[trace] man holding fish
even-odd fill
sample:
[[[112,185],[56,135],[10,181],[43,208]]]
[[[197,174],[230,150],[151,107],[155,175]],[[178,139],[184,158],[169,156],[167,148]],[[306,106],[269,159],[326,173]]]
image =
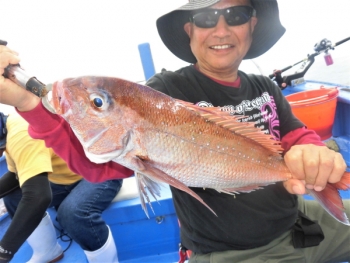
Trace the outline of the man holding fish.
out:
[[[147,178],[170,183],[175,207],[181,226],[181,237],[183,245],[193,251],[190,262],[336,262],[350,260],[349,240],[350,236],[349,217],[350,205],[348,201],[344,201],[344,208],[336,189],[348,189],[350,185],[350,174],[345,172],[346,165],[340,154],[328,149],[314,132],[306,128],[292,113],[290,107],[277,86],[266,77],[246,74],[238,70],[241,60],[260,56],[274,45],[285,31],[280,22],[277,2],[257,0],[191,0],[187,4],[159,18],[157,24],[161,39],[171,52],[191,65],[175,72],[163,71],[149,80],[147,85],[178,100],[174,100],[139,85],[115,79],[87,77],[66,80],[54,84],[53,95],[55,115],[46,110],[40,99],[7,79],[0,78],[1,103],[15,106],[20,114],[29,122],[31,136],[42,139],[67,161],[73,171],[86,175],[88,180],[99,181],[130,176],[133,169],[140,180],[141,192],[144,185],[156,193],[156,185]],[[0,47],[0,75],[7,65],[19,63],[18,54],[6,47]],[[306,201],[296,196],[307,192],[311,192],[327,211],[314,201]],[[284,151],[283,159],[277,154],[280,149],[276,142],[280,141]],[[171,138],[176,144],[154,144]],[[176,156],[173,149],[181,149],[181,145],[188,145]],[[132,123],[137,118],[143,118],[138,126]],[[247,121],[255,123],[259,130],[250,125]],[[194,162],[181,159],[182,154]],[[134,93],[123,100],[131,89]],[[69,145],[62,145],[62,141],[70,141]],[[225,141],[232,141],[236,144],[227,145]],[[114,151],[106,151],[110,147],[115,147]],[[273,137],[276,141],[272,142],[267,137]],[[86,130],[93,125],[94,130]]]

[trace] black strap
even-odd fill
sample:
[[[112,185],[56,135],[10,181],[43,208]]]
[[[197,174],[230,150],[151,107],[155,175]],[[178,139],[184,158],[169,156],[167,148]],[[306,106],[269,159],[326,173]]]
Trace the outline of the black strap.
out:
[[[300,211],[299,211],[298,215],[298,219],[294,226],[293,227],[292,232],[292,236],[293,244],[294,248],[302,248],[315,246],[319,245],[324,238],[324,234],[320,226],[317,222],[318,221],[313,221]]]
[[[8,171],[4,174],[4,175],[0,177],[0,198],[2,198],[19,187],[19,182],[15,173]]]

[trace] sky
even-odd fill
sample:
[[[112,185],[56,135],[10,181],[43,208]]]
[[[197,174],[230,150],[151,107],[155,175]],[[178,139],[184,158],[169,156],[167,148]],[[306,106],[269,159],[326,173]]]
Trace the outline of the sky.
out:
[[[155,69],[157,73],[163,68],[170,70],[176,70],[189,64],[175,57],[164,45],[158,35],[156,27],[156,19],[162,15],[187,3],[187,0],[134,0],[130,1],[106,0],[0,0],[0,39],[8,41],[8,46],[20,53],[21,65],[27,72],[32,74],[45,83],[50,83],[65,78],[86,75],[96,75],[113,76],[139,82],[145,79],[137,45],[144,43],[150,44]],[[314,44],[325,37],[335,43],[350,36],[349,0],[279,0],[280,18],[287,31],[277,44],[263,55],[253,60],[248,60],[243,62],[240,69],[248,73],[254,73],[267,75],[271,74],[273,69],[284,68],[305,58],[309,54],[313,53]],[[350,40],[331,52],[335,64],[327,68],[321,54],[316,58],[315,67],[310,68],[307,77],[333,82],[341,81],[345,85],[350,85]],[[7,112],[12,110],[0,104],[0,111]]]

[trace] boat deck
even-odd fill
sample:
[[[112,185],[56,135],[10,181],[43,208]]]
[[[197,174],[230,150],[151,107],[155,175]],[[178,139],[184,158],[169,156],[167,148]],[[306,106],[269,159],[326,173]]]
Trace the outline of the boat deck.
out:
[[[148,219],[141,207],[140,202],[138,197],[126,200],[113,202],[103,213],[103,218],[110,227],[113,234],[118,251],[119,261],[123,263],[150,262],[154,263],[159,262],[177,262],[179,258],[178,252],[180,239],[179,236],[179,229],[172,201],[171,194],[169,187],[165,186],[161,193],[161,198],[156,202],[151,202],[155,213],[154,215],[149,208],[149,214],[150,218]],[[64,250],[64,258],[58,262],[64,263],[73,262],[87,262],[84,253],[78,244],[71,240],[69,236],[65,235],[55,218],[55,210],[51,208],[48,210],[55,226],[59,242]],[[15,256],[11,263],[22,263],[27,261],[31,258],[32,250],[29,245],[25,242]],[[6,214],[0,217],[0,239],[1,239],[12,219]],[[134,178],[129,178],[128,180],[134,180]],[[131,191],[135,191],[134,187]]]

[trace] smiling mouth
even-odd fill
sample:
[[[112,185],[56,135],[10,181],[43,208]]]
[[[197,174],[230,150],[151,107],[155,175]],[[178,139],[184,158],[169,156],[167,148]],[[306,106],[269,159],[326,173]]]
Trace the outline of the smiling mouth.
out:
[[[214,46],[209,47],[212,49],[218,50],[227,49],[233,47],[233,45],[216,45]]]

